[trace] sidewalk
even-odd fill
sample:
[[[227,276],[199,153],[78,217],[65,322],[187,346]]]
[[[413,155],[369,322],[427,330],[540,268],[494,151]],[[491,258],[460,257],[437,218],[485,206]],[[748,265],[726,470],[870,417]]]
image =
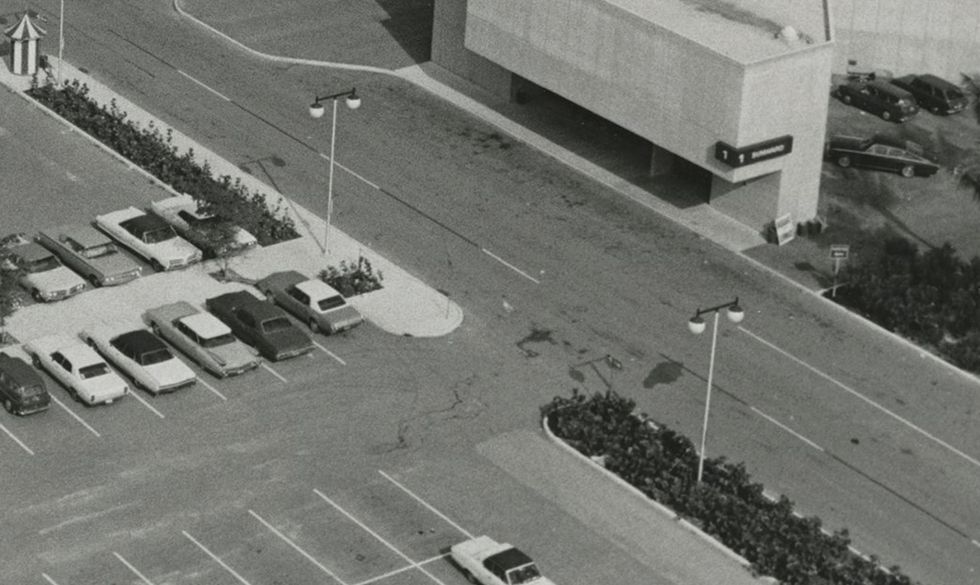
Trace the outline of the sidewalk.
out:
[[[174,129],[173,142],[180,153],[193,148],[198,163],[208,162],[216,176],[227,175],[240,180],[249,190],[265,193],[272,208],[282,200],[301,235],[298,239],[258,249],[231,260],[228,267],[245,279],[256,280],[278,270],[297,270],[312,277],[328,265],[339,265],[341,260],[354,261],[362,255],[383,275],[383,289],[348,299],[370,323],[391,334],[418,337],[434,337],[448,334],[461,324],[464,315],[457,304],[334,226],[329,229],[328,256],[324,256],[321,241],[325,222],[316,215],[279,194],[275,190]],[[148,308],[179,300],[200,304],[208,297],[249,287],[243,284],[219,282],[208,274],[219,270],[213,261],[178,272],[149,274],[123,286],[89,290],[63,302],[31,305],[18,310],[8,321],[7,330],[21,342],[56,332],[77,331],[96,321],[116,321],[141,326],[140,315]],[[168,128],[162,122],[65,61],[61,70],[62,80],[77,79],[90,87],[89,97],[106,106],[113,99],[129,119],[143,127],[152,122],[158,128]],[[31,86],[31,77],[12,75],[5,65],[0,67],[0,82],[21,98],[36,104],[22,93]],[[171,193],[171,189],[137,167],[128,166]],[[45,109],[37,106],[42,111],[77,132],[74,127]],[[110,157],[122,158],[93,139]],[[25,231],[32,231],[44,226],[25,226]]]

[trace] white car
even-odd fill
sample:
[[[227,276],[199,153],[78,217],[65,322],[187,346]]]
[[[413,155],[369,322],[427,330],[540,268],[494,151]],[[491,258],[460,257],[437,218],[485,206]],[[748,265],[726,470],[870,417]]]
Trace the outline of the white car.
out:
[[[289,270],[274,273],[258,281],[255,286],[265,294],[268,300],[272,300],[307,324],[312,331],[334,334],[348,330],[362,323],[363,318],[356,308],[346,302],[343,296],[328,284],[318,278],[311,279],[296,271]]]
[[[550,579],[543,577],[532,559],[523,552],[509,544],[497,542],[487,536],[480,536],[451,546],[450,551],[451,558],[471,583],[483,585],[554,585]]]
[[[122,210],[96,216],[95,225],[102,230],[151,264],[156,271],[179,269],[200,261],[203,255],[202,251],[179,236],[168,223],[155,214],[149,214],[132,206]]]
[[[197,380],[197,375],[191,369],[172,353],[170,349],[159,337],[144,329],[136,329],[107,325],[99,325],[83,330],[80,334],[81,338],[105,357],[120,370],[129,376],[137,387],[156,395],[194,384]]]
[[[46,371],[66,388],[72,398],[90,405],[109,404],[129,393],[128,385],[94,350],[75,338],[65,334],[58,334],[35,339],[24,345],[24,351],[31,356],[34,366]]]
[[[177,233],[202,250],[207,257],[224,256],[240,253],[256,247],[258,243],[256,237],[242,228],[231,224],[219,218],[199,212],[197,201],[189,195],[184,194],[151,202],[152,211],[173,226]],[[208,240],[208,230],[220,230],[223,226],[230,230],[231,241],[221,246],[216,246]]]
[[[47,302],[65,299],[81,292],[86,288],[86,282],[82,277],[63,265],[53,253],[37,243],[32,241],[22,234],[15,234],[2,239],[3,269],[8,270],[21,269],[22,273],[18,283],[27,290],[35,300]]]
[[[260,361],[249,347],[234,337],[230,328],[216,317],[210,313],[200,311],[186,302],[181,301],[146,310],[142,318],[157,335],[167,340],[206,370],[218,377],[225,377],[240,374],[258,367]]]

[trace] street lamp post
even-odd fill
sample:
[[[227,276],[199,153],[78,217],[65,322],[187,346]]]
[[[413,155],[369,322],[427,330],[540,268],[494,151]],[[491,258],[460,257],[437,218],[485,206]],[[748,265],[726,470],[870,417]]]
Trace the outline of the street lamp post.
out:
[[[744,312],[738,303],[738,297],[733,301],[705,309],[698,309],[688,323],[689,330],[694,334],[701,334],[707,326],[701,316],[709,312],[714,313],[712,338],[710,354],[706,396],[701,438],[697,479],[698,485],[702,481],[705,456],[705,446],[712,388],[719,316],[719,311],[726,308],[729,320],[736,324],[744,319]]]
[[[345,101],[348,108],[354,110],[360,107],[361,99],[356,93],[356,87],[350,90],[321,97],[316,96],[314,102],[309,108],[309,115],[315,119],[322,118],[326,110],[321,102],[327,100],[332,100],[332,115],[329,162],[327,210],[325,221],[324,232],[323,255],[326,256],[328,247],[328,237],[331,220],[333,204],[333,185],[337,111],[337,98],[346,97]]]
[[[62,66],[64,46],[64,0],[60,0],[59,21],[59,30],[58,53],[58,64],[56,80],[56,87],[61,88],[62,72]]]

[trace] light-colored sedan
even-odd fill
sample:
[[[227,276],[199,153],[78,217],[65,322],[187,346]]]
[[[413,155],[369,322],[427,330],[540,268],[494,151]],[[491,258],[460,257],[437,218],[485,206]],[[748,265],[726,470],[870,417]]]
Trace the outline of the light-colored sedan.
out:
[[[15,234],[4,238],[0,244],[3,249],[0,253],[3,257],[3,268],[8,270],[19,269],[23,272],[18,282],[31,294],[35,300],[49,302],[68,298],[83,291],[86,287],[85,281],[77,274],[63,265],[53,253],[37,243],[32,241],[22,234]]]
[[[235,337],[229,327],[212,314],[200,311],[188,303],[181,301],[146,310],[143,316],[144,321],[150,326],[157,335],[167,340],[207,371],[218,377],[224,377],[237,375],[258,367],[259,361],[251,349]]]
[[[155,270],[160,271],[179,269],[200,261],[203,255],[200,250],[179,236],[168,223],[155,214],[149,214],[133,206],[122,210],[96,216],[95,225],[102,230],[151,264]]]
[[[184,194],[151,202],[151,210],[173,226],[177,233],[203,251],[207,257],[224,256],[241,253],[257,246],[259,241],[249,232],[222,219],[198,211],[198,203],[189,195]],[[230,230],[230,241],[225,240],[224,245],[216,246],[209,234],[222,229]]]
[[[174,355],[166,344],[149,330],[109,325],[99,325],[83,330],[80,334],[81,338],[105,357],[120,370],[129,376],[137,387],[145,390],[155,395],[176,390],[194,384],[197,380],[197,376],[190,368]]]
[[[281,271],[269,275],[256,283],[256,287],[264,293],[268,300],[273,300],[308,325],[312,331],[333,334],[353,328],[363,322],[363,318],[356,308],[348,304],[341,294],[320,279],[311,279],[296,271]]]
[[[59,257],[62,262],[83,276],[94,286],[110,286],[123,284],[138,278],[143,271],[138,263],[120,251],[115,244],[106,235],[87,224],[70,224],[40,231],[38,235],[38,242]]]
[[[65,334],[58,334],[34,339],[23,346],[25,351],[31,356],[34,366],[44,370],[65,387],[73,399],[89,405],[110,404],[128,393],[129,389],[127,383],[92,349],[79,340]]]

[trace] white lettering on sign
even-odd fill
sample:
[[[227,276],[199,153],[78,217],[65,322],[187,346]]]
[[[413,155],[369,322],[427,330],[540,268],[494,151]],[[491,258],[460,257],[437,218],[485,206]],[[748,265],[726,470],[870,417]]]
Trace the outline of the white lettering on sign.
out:
[[[756,151],[751,152],[751,158],[754,159],[763,156],[780,153],[786,150],[786,143],[782,144],[779,144],[763,149]]]

